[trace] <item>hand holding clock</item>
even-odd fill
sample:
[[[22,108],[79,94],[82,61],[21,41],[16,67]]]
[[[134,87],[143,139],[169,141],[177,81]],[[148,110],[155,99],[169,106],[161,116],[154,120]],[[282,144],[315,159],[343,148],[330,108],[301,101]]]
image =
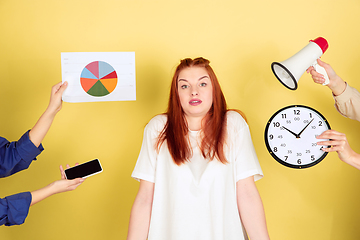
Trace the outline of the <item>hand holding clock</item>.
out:
[[[317,143],[318,145],[327,146],[332,146],[327,148],[323,148],[321,149],[325,152],[337,152],[340,159],[341,160],[350,165],[357,168],[358,169],[360,169],[360,154],[359,154],[352,150],[349,144],[345,134],[334,130],[327,130],[320,135],[315,138],[320,139],[332,139],[329,141],[321,141]]]

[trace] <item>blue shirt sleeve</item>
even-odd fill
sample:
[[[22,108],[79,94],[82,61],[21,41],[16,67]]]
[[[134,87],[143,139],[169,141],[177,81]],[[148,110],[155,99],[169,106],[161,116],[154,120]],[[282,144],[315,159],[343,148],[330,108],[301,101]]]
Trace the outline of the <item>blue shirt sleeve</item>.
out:
[[[32,200],[32,196],[30,192],[23,192],[25,193],[21,193],[9,196],[3,199],[0,199],[0,226],[3,225],[9,226],[14,225],[18,225],[23,224],[28,214],[30,205]]]
[[[29,131],[27,131],[18,141],[10,142],[4,138],[0,137],[0,178],[9,176],[15,173],[28,168],[32,161],[36,160],[36,156],[40,154],[44,149],[41,143],[39,147],[37,147],[33,144],[29,138]]]

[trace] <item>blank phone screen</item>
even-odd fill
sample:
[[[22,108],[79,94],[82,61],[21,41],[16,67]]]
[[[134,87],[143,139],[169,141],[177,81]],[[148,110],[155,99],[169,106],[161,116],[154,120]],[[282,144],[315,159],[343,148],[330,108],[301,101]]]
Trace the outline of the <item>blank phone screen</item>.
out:
[[[94,160],[81,164],[65,170],[65,172],[67,179],[71,180],[72,179],[78,178],[82,178],[102,171],[102,168],[98,159],[94,159]]]

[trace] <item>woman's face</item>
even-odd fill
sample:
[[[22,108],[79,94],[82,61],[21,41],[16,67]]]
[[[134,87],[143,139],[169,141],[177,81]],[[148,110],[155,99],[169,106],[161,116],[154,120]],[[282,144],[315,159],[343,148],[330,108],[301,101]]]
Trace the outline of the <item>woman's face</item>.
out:
[[[184,69],[180,71],[177,82],[178,88],[179,97],[181,104],[183,110],[187,118],[192,117],[200,117],[201,119],[207,114],[211,107],[213,103],[213,88],[211,80],[205,68],[203,67],[190,67]]]

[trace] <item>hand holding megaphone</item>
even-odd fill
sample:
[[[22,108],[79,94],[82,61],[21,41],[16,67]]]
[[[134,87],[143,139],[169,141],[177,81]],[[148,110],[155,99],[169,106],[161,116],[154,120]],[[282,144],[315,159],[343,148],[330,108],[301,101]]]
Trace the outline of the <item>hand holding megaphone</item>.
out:
[[[328,85],[330,82],[330,78],[334,79],[337,76],[335,72],[331,67],[330,65],[324,62],[319,59],[317,59],[317,63],[316,66],[312,66],[307,69],[306,72],[311,74],[314,81],[316,83],[324,85]],[[325,75],[324,73],[325,71]]]
[[[325,69],[327,74],[326,77],[328,77],[329,82],[326,84],[330,89],[333,92],[334,96],[340,95],[345,89],[346,88],[346,84],[341,77],[339,77],[330,65],[318,59],[317,62],[318,65]],[[315,83],[321,84],[325,85],[326,79],[324,75],[322,73],[317,71],[317,69],[312,66],[307,69],[307,73],[310,73]]]
[[[315,64],[313,66],[315,69],[315,71],[321,74],[322,74],[322,75],[324,79],[324,83],[323,81],[322,85],[326,85],[330,83],[328,75],[324,67],[321,66],[317,63]],[[318,58],[317,60],[319,60]]]
[[[326,72],[324,68],[319,65],[317,61],[323,54],[327,50],[328,46],[326,39],[319,37],[314,40],[310,40],[310,42],[302,49],[294,55],[288,59],[284,61],[280,62],[273,62],[271,66],[273,72],[279,81],[286,87],[292,90],[296,90],[298,86],[298,82],[300,78],[303,74],[309,67],[313,66],[317,72],[321,73],[325,78],[325,84],[329,84],[329,80]]]

